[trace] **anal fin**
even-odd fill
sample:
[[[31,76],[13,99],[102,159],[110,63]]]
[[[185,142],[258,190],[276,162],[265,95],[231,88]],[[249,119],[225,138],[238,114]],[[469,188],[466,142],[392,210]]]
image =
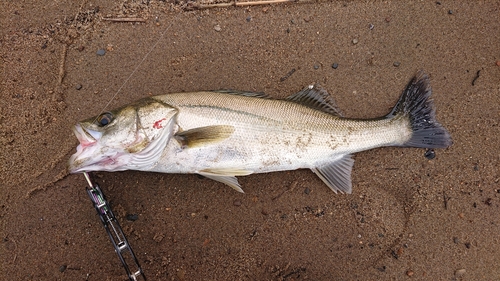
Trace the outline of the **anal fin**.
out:
[[[350,194],[352,192],[351,173],[354,162],[352,155],[348,154],[340,157],[329,162],[325,162],[320,164],[315,168],[311,169],[330,189],[336,193],[338,192]]]

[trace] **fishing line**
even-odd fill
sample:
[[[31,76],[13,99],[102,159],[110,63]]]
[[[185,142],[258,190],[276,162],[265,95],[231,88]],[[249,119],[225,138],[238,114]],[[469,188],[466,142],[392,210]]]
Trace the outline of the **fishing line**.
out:
[[[87,192],[96,210],[99,215],[102,222],[120,260],[128,276],[130,281],[147,280],[137,258],[128,242],[122,229],[104,196],[98,185],[91,180],[87,172],[83,172],[89,186]],[[93,122],[95,122],[122,89],[145,61],[149,55],[156,47],[164,36],[165,33],[170,29],[180,13],[173,17],[171,22],[160,34],[158,39],[135,67],[129,75],[107,103]]]
[[[145,54],[141,60],[135,67],[133,70],[118,89],[111,98],[102,109],[97,116],[93,121],[93,124],[105,110],[114,99],[117,95],[124,87],[131,78],[134,75],[150,54],[156,47],[163,38],[166,32],[170,29],[177,18],[180,14],[179,12],[172,20],[168,26],[161,32],[159,37],[157,41],[153,44],[149,51]]]

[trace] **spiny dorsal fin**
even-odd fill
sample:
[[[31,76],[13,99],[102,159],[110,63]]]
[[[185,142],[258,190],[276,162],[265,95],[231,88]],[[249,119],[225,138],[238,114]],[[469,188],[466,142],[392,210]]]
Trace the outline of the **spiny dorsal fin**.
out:
[[[262,92],[255,92],[243,91],[235,90],[226,89],[222,90],[217,90],[212,92],[223,93],[227,94],[238,95],[248,97],[267,98],[272,98],[266,94]]]
[[[219,142],[230,137],[234,131],[234,127],[227,125],[215,125],[213,126],[201,127],[188,130],[177,133],[174,137],[179,141],[182,145],[190,148],[202,145]]]
[[[286,100],[301,104],[307,106],[311,108],[320,110],[327,113],[341,117],[342,115],[340,111],[336,105],[333,99],[326,90],[325,90],[318,84],[308,86],[301,91],[286,98]]]

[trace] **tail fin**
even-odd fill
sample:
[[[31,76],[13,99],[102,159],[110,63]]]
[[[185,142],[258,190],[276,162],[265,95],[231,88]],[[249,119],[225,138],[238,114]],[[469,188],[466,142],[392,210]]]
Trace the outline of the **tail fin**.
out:
[[[386,117],[391,118],[402,114],[409,117],[413,133],[411,139],[401,146],[409,147],[432,148],[445,148],[451,145],[452,141],[450,135],[444,127],[438,123],[435,117],[435,111],[432,100],[430,98],[432,92],[431,89],[428,76],[420,70],[419,72],[406,87],[399,100],[393,109]]]

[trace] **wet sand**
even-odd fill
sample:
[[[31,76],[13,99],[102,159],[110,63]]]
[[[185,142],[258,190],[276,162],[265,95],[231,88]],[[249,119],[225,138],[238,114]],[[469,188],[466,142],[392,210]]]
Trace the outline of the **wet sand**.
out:
[[[449,149],[437,149],[435,159],[424,158],[425,149],[401,148],[382,148],[356,154],[353,175],[353,195],[334,194],[311,171],[303,170],[253,175],[239,178],[245,193],[241,194],[220,183],[190,175],[135,172],[96,173],[97,180],[111,204],[149,280],[500,280],[500,168],[500,106],[500,1],[393,1],[372,3],[344,1],[219,8],[188,11],[170,1],[99,1],[0,3],[1,32],[0,167],[1,192],[2,280],[127,280],[126,276],[86,193],[83,175],[67,175],[66,165],[78,142],[71,129],[77,121],[100,113],[108,102],[107,110],[144,97],[172,92],[220,89],[236,89],[263,92],[280,99],[300,90],[306,85],[317,82],[329,91],[346,117],[369,118],[386,114],[397,100],[406,84],[420,68],[430,75],[438,119],[451,133],[454,143]],[[146,22],[111,22],[102,18],[142,18]],[[96,55],[103,48],[105,55]]]

